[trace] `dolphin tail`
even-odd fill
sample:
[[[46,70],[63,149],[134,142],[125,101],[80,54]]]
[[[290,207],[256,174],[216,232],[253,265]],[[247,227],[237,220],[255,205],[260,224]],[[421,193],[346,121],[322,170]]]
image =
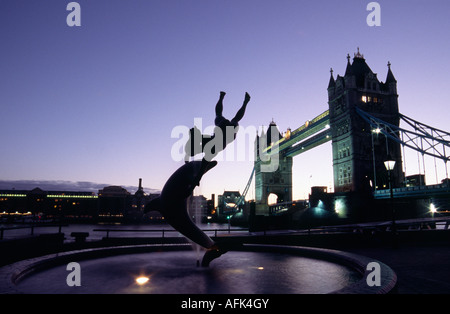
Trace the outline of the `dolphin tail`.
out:
[[[203,258],[201,263],[202,267],[208,267],[213,260],[219,257],[227,252],[231,250],[239,250],[242,248],[243,244],[238,242],[230,241],[226,242],[221,242],[215,243],[215,245],[209,248],[206,252]]]

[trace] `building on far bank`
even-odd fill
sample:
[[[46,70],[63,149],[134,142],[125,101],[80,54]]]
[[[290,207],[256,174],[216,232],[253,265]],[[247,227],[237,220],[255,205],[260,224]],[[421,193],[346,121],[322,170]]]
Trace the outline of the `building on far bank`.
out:
[[[129,201],[130,193],[125,189],[119,186],[109,186],[99,190],[98,195],[99,200],[98,203],[98,216],[102,218],[112,219],[115,218],[123,218],[128,210],[129,206]]]
[[[219,221],[226,220],[238,212],[240,208],[238,202],[240,201],[241,195],[239,191],[224,191],[223,195],[218,195],[218,203],[216,209],[216,216]]]
[[[70,220],[113,221],[153,221],[158,222],[163,220],[162,216],[157,212],[152,212],[144,216],[143,211],[145,204],[160,194],[146,194],[142,187],[142,179],[140,179],[138,189],[133,195],[121,186],[108,186],[98,191],[98,195],[92,192],[76,191],[45,191],[37,187],[31,190],[0,190],[0,215],[3,222],[26,220],[36,221],[46,219]]]
[[[97,215],[98,203],[98,197],[94,193],[88,192],[60,191],[44,191],[38,187],[31,190],[0,190],[0,213],[3,221],[11,221],[18,218],[33,217],[37,220],[48,218],[60,219],[62,217],[70,219],[88,219]]]
[[[425,175],[423,174],[416,174],[414,175],[410,175],[406,177],[406,187],[419,186],[427,185],[426,184]]]

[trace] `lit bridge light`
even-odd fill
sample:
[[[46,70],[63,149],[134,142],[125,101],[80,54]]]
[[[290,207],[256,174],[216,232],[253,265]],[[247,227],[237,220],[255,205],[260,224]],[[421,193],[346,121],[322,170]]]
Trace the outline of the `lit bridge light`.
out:
[[[437,210],[436,206],[432,203],[431,203],[429,208],[431,213],[436,213],[437,211]]]

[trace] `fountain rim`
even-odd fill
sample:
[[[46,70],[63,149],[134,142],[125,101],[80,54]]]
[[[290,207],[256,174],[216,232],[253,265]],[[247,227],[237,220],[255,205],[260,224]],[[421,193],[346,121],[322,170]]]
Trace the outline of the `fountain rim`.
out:
[[[240,247],[229,251],[279,253],[288,254],[301,257],[318,259],[346,266],[359,273],[362,278],[358,281],[338,290],[330,292],[332,294],[386,294],[392,292],[397,283],[397,277],[394,271],[387,265],[380,261],[360,255],[336,250],[320,248],[300,246],[277,245],[267,244],[245,244]],[[17,286],[20,280],[36,272],[75,261],[79,261],[121,255],[142,253],[180,251],[192,251],[192,245],[187,244],[155,244],[133,245],[106,247],[85,249],[55,253],[39,257],[19,261],[12,264],[0,267],[0,294],[8,294],[21,293]],[[381,286],[369,286],[366,281],[367,275],[371,272],[367,269],[367,265],[372,262],[380,264]]]

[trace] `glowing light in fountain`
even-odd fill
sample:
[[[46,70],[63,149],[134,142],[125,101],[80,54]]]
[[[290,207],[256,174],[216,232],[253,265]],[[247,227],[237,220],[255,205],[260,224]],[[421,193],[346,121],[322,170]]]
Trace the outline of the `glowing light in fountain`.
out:
[[[141,276],[136,278],[136,283],[139,285],[144,285],[149,282],[150,278],[145,276]]]

